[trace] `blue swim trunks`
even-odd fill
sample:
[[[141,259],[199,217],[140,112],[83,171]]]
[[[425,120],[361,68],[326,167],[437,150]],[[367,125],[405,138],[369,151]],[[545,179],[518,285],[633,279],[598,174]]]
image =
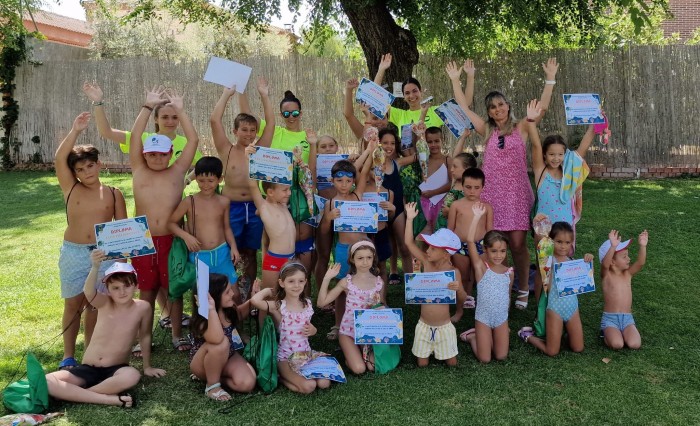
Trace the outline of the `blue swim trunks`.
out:
[[[628,326],[635,325],[635,322],[632,313],[610,313],[604,312],[601,319],[601,330],[611,327],[611,328],[615,328],[620,331],[624,331]]]
[[[313,251],[315,248],[315,241],[313,237],[303,240],[295,242],[295,255],[300,255],[309,252]]]
[[[259,250],[261,247],[261,242],[263,230],[263,224],[261,218],[256,214],[257,210],[253,201],[231,201],[230,206],[229,220],[231,228],[235,238],[238,250],[245,249]]]
[[[468,245],[468,243],[464,242],[462,242],[461,247],[457,252],[457,254],[464,256],[469,256]],[[475,244],[477,248],[477,251],[480,255],[484,253],[483,244],[483,240],[481,241],[477,241]]]
[[[238,278],[235,268],[231,259],[231,252],[228,244],[225,242],[214,249],[208,250],[201,250],[198,252],[191,252],[189,255],[189,260],[196,265],[196,260],[197,258],[209,266],[209,272],[222,274],[227,276],[231,284],[236,283]]]
[[[337,242],[335,247],[334,256],[334,262],[340,264],[341,266],[340,272],[336,276],[337,279],[345,278],[348,273],[349,269],[349,265],[348,261],[349,251],[350,245]]]
[[[61,287],[61,297],[65,299],[74,297],[81,294],[87,277],[92,267],[90,256],[91,251],[98,247],[93,244],[79,244],[70,242],[64,240],[60,250],[59,260],[58,262]],[[98,289],[102,292],[106,292],[102,280],[104,273],[114,262],[112,259],[101,263],[98,278]]]

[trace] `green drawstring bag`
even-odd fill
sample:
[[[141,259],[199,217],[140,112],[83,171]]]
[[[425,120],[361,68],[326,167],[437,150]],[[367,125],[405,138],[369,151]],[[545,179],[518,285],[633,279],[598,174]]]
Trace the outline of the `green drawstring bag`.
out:
[[[38,414],[44,412],[48,407],[48,388],[44,370],[36,358],[32,353],[27,353],[27,378],[20,380],[9,385],[3,392],[3,402],[6,408],[12,412],[19,413],[27,413]]]
[[[296,164],[293,169],[293,176],[291,188],[291,195],[289,201],[289,209],[295,223],[300,223],[311,218],[312,216],[309,208],[309,204],[303,189],[302,186],[302,169]],[[315,202],[313,202],[313,209],[314,215],[318,214],[318,208]]]
[[[249,343],[244,350],[243,357],[251,364],[255,366],[257,373],[257,383],[265,393],[269,393],[276,389],[278,383],[277,362],[277,353],[278,345],[274,322],[269,314],[265,319],[262,328],[259,333],[251,338]],[[254,318],[253,321],[258,321]]]
[[[191,262],[189,262],[189,251],[185,242],[179,237],[174,237],[168,257],[169,299],[179,299],[196,284],[196,266]],[[190,196],[192,213],[192,219],[195,215],[195,206],[193,196]],[[191,228],[194,233],[194,218],[193,223]]]
[[[401,351],[399,345],[390,345],[373,345],[375,368],[375,373],[380,374],[385,374],[391,371],[397,367],[401,358]]]
[[[548,303],[548,295],[543,289],[540,296],[537,309],[537,317],[534,324],[533,330],[536,337],[544,338],[546,334],[546,311]]]

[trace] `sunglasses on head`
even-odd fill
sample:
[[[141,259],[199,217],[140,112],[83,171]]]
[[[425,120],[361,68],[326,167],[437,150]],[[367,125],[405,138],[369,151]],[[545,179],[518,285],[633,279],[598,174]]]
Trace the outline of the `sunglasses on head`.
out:
[[[334,174],[333,173],[333,178],[341,178],[343,177],[354,178],[354,174],[351,172],[343,171],[339,171]]]
[[[289,118],[290,116],[295,118],[299,116],[301,113],[301,111],[299,110],[294,110],[292,111],[284,111],[281,113],[284,118]]]
[[[498,137],[498,143],[497,147],[500,149],[504,149],[505,143],[505,136],[502,135]]]

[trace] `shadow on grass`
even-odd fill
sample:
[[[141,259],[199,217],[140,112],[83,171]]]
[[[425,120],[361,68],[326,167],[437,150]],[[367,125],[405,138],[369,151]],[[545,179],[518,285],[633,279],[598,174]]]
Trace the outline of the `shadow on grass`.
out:
[[[2,172],[3,183],[0,187],[0,229],[26,228],[30,226],[35,219],[49,215],[54,215],[63,211],[64,206],[60,189],[54,175],[49,173],[29,172]]]

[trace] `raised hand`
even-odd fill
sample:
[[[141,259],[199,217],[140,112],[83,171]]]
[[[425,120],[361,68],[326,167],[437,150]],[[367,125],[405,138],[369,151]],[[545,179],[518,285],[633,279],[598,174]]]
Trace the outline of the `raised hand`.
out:
[[[89,122],[91,118],[91,114],[88,112],[81,112],[75,119],[72,126],[72,131],[79,133],[85,130],[88,126]]]
[[[216,307],[215,302],[211,294],[207,293],[208,305],[210,310],[211,309],[216,310]]]
[[[589,253],[586,253],[584,256],[583,260],[588,263],[588,262],[592,262],[594,258],[593,254]]]
[[[158,86],[146,92],[146,98],[145,105],[152,108],[158,105],[166,103],[168,101],[163,97],[166,93],[166,89],[162,86]]]
[[[610,231],[609,236],[609,240],[613,249],[617,247],[621,241],[618,231],[617,231],[613,229],[613,230]]]
[[[260,96],[269,96],[269,85],[267,81],[264,77],[258,77],[257,82],[257,89]]]
[[[451,80],[459,79],[461,75],[462,69],[462,67],[457,66],[456,62],[452,61],[447,64],[445,69],[448,75]]]
[[[167,103],[164,105],[174,108],[178,112],[183,111],[184,106],[183,97],[179,95],[175,90],[168,90],[166,93],[166,97]]]
[[[306,131],[306,139],[309,144],[314,145],[318,142],[318,138],[316,133],[314,130],[306,128],[308,129],[304,130]]]
[[[359,87],[359,80],[356,78],[352,78],[348,80],[347,79],[345,88],[348,90],[353,90]]]
[[[529,103],[527,107],[527,119],[530,120],[534,120],[538,118],[540,116],[541,112],[541,108],[539,100],[535,99],[534,99],[529,102]]]
[[[542,67],[545,74],[547,80],[554,80],[556,76],[559,66],[557,62],[556,58],[553,57],[548,59],[546,63],[542,63]]]
[[[486,209],[484,205],[480,202],[475,202],[473,206],[472,205],[472,209],[475,219],[477,219],[481,217],[486,213]]]
[[[103,250],[95,249],[90,253],[90,257],[93,268],[94,267],[99,269],[100,263],[106,259],[106,255],[104,251]]]
[[[392,57],[391,53],[387,53],[387,54],[382,55],[379,65],[379,71],[385,71],[389,68],[390,68],[392,61]]]
[[[410,202],[412,203],[407,203],[405,206],[405,210],[407,217],[407,219],[411,219],[411,220],[417,217],[418,213],[415,202]]]
[[[474,63],[472,59],[466,59],[464,62],[463,69],[466,74],[469,75],[473,76],[475,73],[476,69],[474,65]]]
[[[224,95],[229,98],[234,96],[236,93],[236,87],[235,85],[229,88],[224,88],[223,91],[223,95]]]
[[[93,102],[101,102],[103,99],[103,92],[99,85],[95,83],[84,82],[83,87],[82,85],[82,90],[87,97]]]
[[[330,280],[336,277],[340,271],[342,266],[338,263],[334,263],[331,267],[329,267],[324,277],[324,280]]]
[[[647,230],[644,230],[639,236],[638,241],[640,246],[647,246],[648,242],[648,234]]]

